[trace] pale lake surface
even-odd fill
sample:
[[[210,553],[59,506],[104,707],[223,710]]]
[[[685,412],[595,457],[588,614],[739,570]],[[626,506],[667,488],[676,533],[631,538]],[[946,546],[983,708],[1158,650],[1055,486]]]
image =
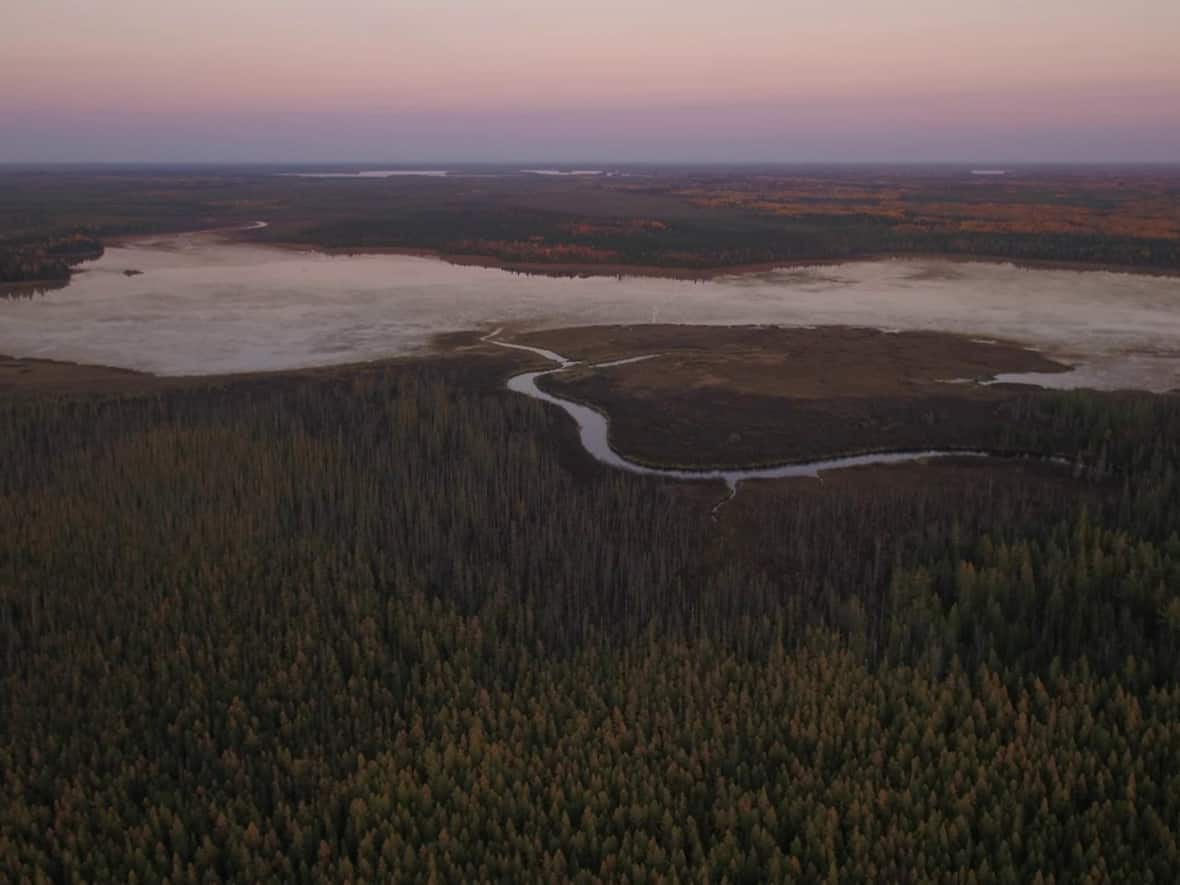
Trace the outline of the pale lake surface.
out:
[[[192,234],[110,248],[101,259],[84,264],[67,287],[30,298],[0,299],[0,354],[111,365],[177,375],[280,369],[359,361],[424,352],[435,333],[502,326],[510,330],[611,323],[777,324],[796,326],[846,324],[894,330],[927,329],[1018,341],[1078,367],[1070,373],[1029,377],[1049,385],[1164,390],[1180,388],[1180,278],[1064,270],[1022,269],[1011,265],[927,260],[870,261],[720,278],[702,282],[637,277],[569,279],[522,275],[422,258],[387,255],[334,256],[227,242],[211,234]]]
[[[417,176],[426,177],[446,177],[449,173],[445,170],[367,170],[355,172],[293,172],[275,173],[281,176],[305,178],[344,179],[359,178],[363,179],[372,178],[411,177]]]

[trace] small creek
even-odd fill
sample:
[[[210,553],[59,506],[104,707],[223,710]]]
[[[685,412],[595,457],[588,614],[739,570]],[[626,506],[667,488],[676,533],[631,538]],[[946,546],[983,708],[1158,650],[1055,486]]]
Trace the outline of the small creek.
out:
[[[747,480],[792,478],[818,478],[822,472],[863,466],[894,464],[949,457],[989,458],[998,457],[986,451],[964,450],[913,450],[873,453],[790,463],[775,466],[740,469],[692,469],[652,467],[629,459],[618,453],[609,445],[609,422],[605,416],[592,408],[554,395],[543,390],[537,384],[538,378],[559,373],[580,364],[553,351],[499,340],[495,337],[503,330],[498,329],[481,338],[485,342],[503,347],[530,352],[557,364],[557,368],[514,375],[507,382],[508,389],[559,407],[572,417],[577,425],[582,446],[596,460],[610,467],[635,474],[693,481],[723,481],[730,490],[730,497],[736,493],[738,483]],[[597,368],[619,365],[653,357],[653,355],[597,364]]]

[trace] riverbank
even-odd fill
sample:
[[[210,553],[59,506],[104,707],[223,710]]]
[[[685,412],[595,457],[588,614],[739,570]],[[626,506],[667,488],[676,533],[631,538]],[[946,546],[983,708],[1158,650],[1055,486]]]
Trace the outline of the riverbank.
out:
[[[985,384],[992,377],[1012,371],[1052,374],[1070,367],[1016,344],[934,332],[886,332],[858,327],[836,326],[813,328],[669,326],[671,325],[586,327],[532,332],[511,337],[511,342],[556,351],[580,364],[536,379],[540,391],[591,410],[610,421],[610,446],[627,460],[649,467],[695,470],[778,465],[834,455],[861,456],[887,451],[977,449],[984,440],[989,450],[1019,455],[1024,451],[1004,444],[1003,428],[1013,422],[1016,403],[1044,392],[1031,386]]]
[[[989,460],[1032,459],[1055,463],[1059,467],[1082,468],[1056,453],[1044,454],[995,447],[905,448],[883,444],[878,440],[855,452],[829,448],[821,458],[794,453],[765,459],[760,462],[702,463],[696,459],[684,464],[670,464],[665,460],[643,460],[621,452],[611,440],[610,416],[603,408],[558,395],[540,385],[541,379],[552,380],[572,371],[583,369],[591,372],[635,365],[651,357],[638,357],[588,365],[551,350],[503,340],[499,328],[478,339],[495,347],[528,351],[556,366],[547,370],[526,372],[514,375],[506,382],[509,390],[558,407],[574,420],[583,450],[601,465],[629,473],[679,481],[724,482],[730,493],[713,507],[713,517],[737,493],[738,485],[747,481],[808,478],[819,479],[825,473],[855,468],[878,467],[936,460]]]

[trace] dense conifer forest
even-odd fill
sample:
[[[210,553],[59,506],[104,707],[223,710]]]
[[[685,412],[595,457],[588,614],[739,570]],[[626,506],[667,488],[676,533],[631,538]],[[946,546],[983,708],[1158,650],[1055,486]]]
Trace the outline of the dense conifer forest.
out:
[[[0,405],[0,881],[653,881],[1176,882],[1180,868],[1180,398],[1030,393],[1000,435],[1010,448],[1064,454],[1078,467],[1018,464],[885,468],[824,483],[749,484],[715,521],[709,513],[721,492],[602,471],[581,456],[564,415],[498,389],[505,365],[439,363],[203,384],[123,396],[16,396]]]

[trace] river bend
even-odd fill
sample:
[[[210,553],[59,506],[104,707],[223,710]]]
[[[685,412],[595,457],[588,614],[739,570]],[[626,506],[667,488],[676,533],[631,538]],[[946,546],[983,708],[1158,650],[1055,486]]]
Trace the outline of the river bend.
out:
[[[634,474],[688,481],[724,481],[733,495],[739,482],[747,480],[792,478],[818,478],[822,472],[864,466],[893,464],[951,457],[990,458],[992,453],[973,450],[910,450],[864,454],[798,462],[766,467],[709,469],[658,468],[628,459],[609,446],[609,420],[595,409],[554,395],[540,388],[537,383],[539,378],[564,371],[580,364],[554,351],[498,340],[501,329],[497,329],[480,340],[502,347],[530,352],[556,364],[556,368],[513,375],[507,382],[507,389],[559,407],[573,418],[578,428],[582,447],[597,461],[607,466]],[[595,367],[605,367],[652,358],[655,354],[598,364]]]

